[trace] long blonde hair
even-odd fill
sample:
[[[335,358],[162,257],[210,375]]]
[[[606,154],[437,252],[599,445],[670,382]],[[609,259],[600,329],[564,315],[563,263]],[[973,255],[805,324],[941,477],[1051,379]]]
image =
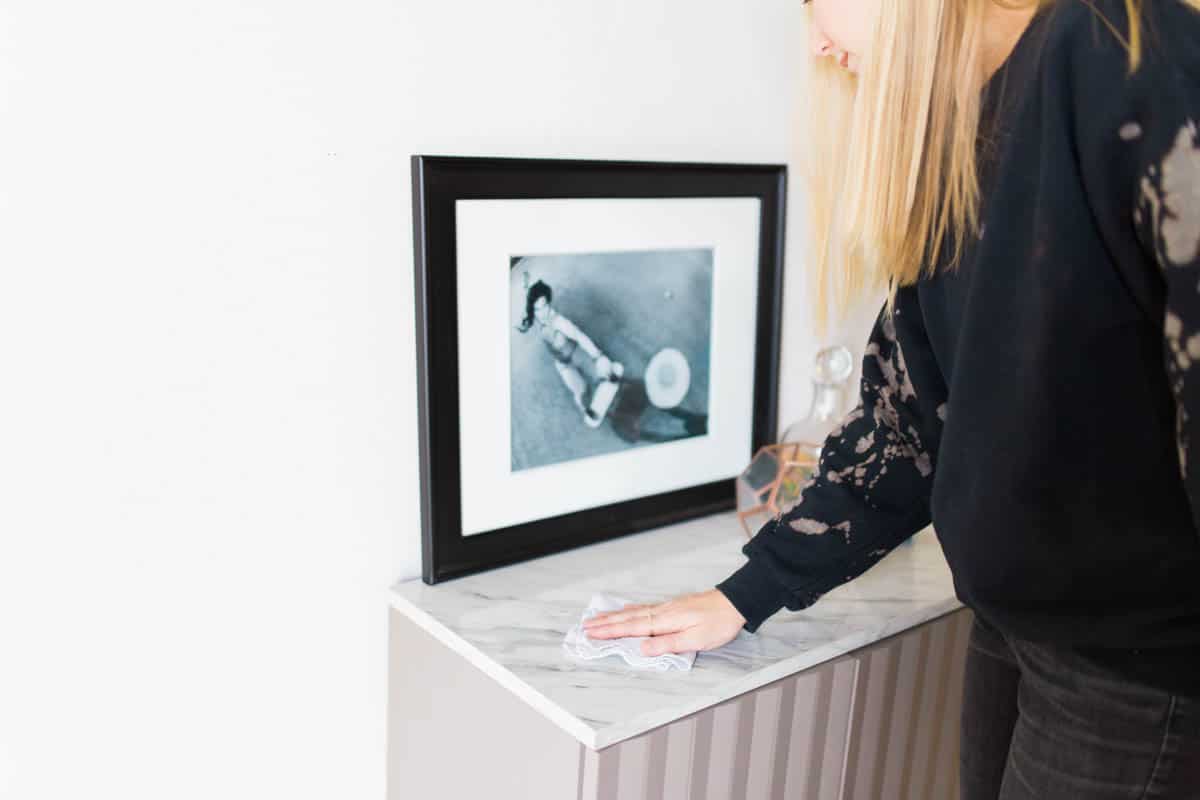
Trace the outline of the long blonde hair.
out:
[[[975,148],[979,129],[983,81],[983,28],[988,4],[1035,10],[1066,0],[882,0],[875,24],[873,49],[857,76],[821,57],[809,65],[805,85],[809,105],[822,113],[800,148],[801,181],[807,192],[810,250],[814,255],[816,330],[825,331],[831,299],[840,317],[856,295],[886,286],[888,314],[893,312],[896,288],[912,284],[938,267],[937,255],[946,252],[951,269],[959,262],[965,237],[978,235],[979,190]],[[1131,71],[1137,69],[1143,52],[1142,0],[1125,0],[1127,21],[1124,31],[1114,20],[1103,20],[1128,52]],[[1200,11],[1200,0],[1183,1]]]

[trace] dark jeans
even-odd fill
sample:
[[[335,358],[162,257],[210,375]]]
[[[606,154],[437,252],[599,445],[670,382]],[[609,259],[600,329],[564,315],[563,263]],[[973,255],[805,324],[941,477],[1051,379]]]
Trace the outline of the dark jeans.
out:
[[[1065,648],[1023,640],[1002,633],[975,615],[966,654],[960,744],[960,800],[1137,800],[1155,798],[1166,800],[1200,800],[1200,699],[1133,683]]]

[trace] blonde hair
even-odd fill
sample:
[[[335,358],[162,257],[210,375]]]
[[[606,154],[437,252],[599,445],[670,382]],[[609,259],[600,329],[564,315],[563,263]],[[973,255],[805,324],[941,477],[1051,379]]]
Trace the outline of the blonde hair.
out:
[[[810,251],[815,255],[815,323],[819,333],[827,328],[829,302],[833,299],[840,317],[855,296],[886,286],[888,315],[894,310],[895,290],[937,270],[939,253],[948,256],[947,268],[958,266],[965,237],[978,235],[979,191],[976,157],[983,84],[983,28],[988,4],[1036,10],[1064,0],[922,0],[914,2],[882,1],[874,24],[873,49],[856,76],[826,58],[811,59],[805,84],[809,107],[821,109],[821,118],[800,147],[801,182],[807,190]],[[1125,33],[1112,20],[1103,20],[1129,53],[1130,70],[1136,70],[1142,57],[1144,39],[1140,16],[1143,0],[1125,0],[1129,30]],[[1199,11],[1200,0],[1182,0]]]

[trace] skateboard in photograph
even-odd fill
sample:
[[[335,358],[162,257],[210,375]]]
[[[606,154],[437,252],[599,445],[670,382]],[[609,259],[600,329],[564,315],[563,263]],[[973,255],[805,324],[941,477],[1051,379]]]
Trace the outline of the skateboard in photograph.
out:
[[[619,392],[624,374],[624,365],[620,362],[612,361],[602,354],[596,361],[597,372],[606,375],[605,379],[599,382],[593,389],[592,397],[585,418],[585,422],[589,427],[596,428],[602,424],[612,406]]]
[[[656,352],[648,362],[642,379],[647,399],[654,407],[670,412],[681,403],[689,388],[691,375],[687,360],[677,348],[665,347]],[[609,376],[594,387],[585,422],[592,428],[598,427],[604,420],[627,381],[623,380],[624,368],[620,362],[609,362],[603,354],[596,361],[597,372]]]

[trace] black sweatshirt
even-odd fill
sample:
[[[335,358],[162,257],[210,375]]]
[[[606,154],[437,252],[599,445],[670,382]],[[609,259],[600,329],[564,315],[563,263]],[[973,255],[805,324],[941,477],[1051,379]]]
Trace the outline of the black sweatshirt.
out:
[[[1131,77],[1126,51],[1096,12],[1126,31],[1124,0],[1062,0],[1038,14],[983,91],[984,111],[978,148],[983,199],[981,235],[966,242],[958,269],[946,270],[947,247],[935,276],[898,290],[894,318],[877,317],[863,359],[860,400],[825,440],[818,467],[794,507],[765,524],[741,549],[749,561],[717,586],[743,615],[750,633],[781,608],[797,611],[870,568],[895,547],[932,522],[952,573],[957,598],[978,615],[1010,635],[1073,648],[1130,678],[1174,692],[1200,695],[1200,247],[1200,17],[1179,0],[1148,0],[1143,63]]]

